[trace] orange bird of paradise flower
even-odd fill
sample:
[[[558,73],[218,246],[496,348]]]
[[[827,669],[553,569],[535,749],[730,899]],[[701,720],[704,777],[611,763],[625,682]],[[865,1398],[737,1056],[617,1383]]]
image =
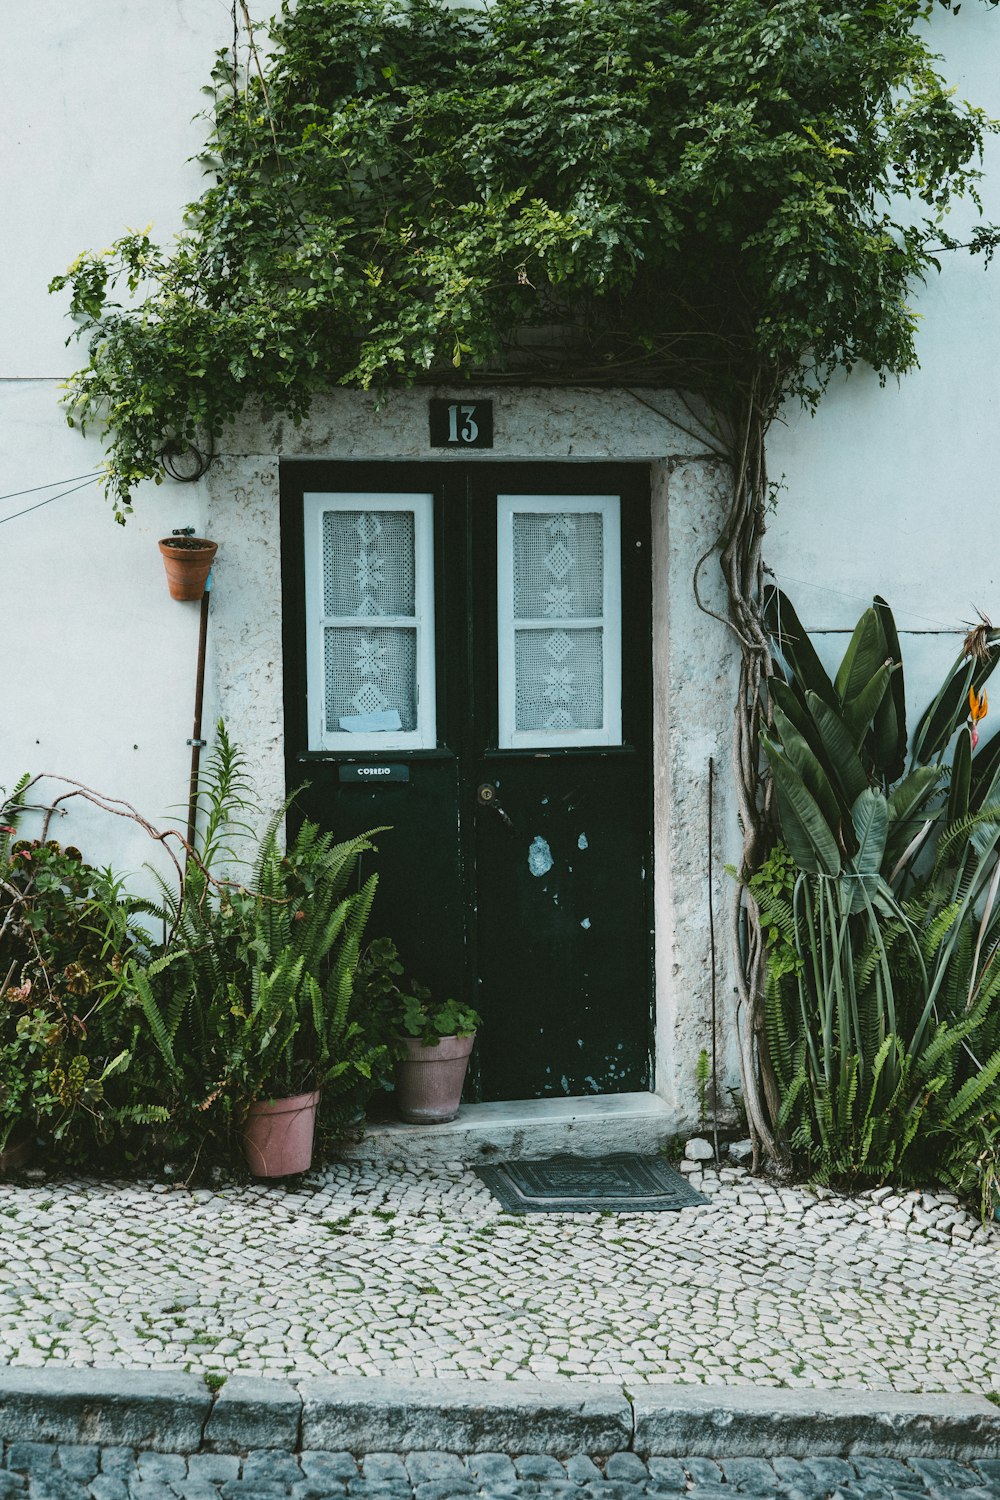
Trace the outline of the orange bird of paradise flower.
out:
[[[972,748],[975,749],[979,739],[977,725],[986,715],[988,711],[988,701],[986,693],[978,694],[973,686],[969,689],[969,704],[970,710],[969,723],[971,731],[971,740]]]

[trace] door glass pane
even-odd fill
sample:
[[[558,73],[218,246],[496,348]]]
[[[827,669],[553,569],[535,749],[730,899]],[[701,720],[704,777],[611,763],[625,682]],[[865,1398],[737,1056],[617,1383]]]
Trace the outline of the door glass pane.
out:
[[[498,495],[497,528],[498,590],[498,744],[500,748],[580,747],[621,744],[620,497],[562,495]]]
[[[412,731],[417,723],[417,632],[410,628],[387,628],[327,627],[324,633],[327,733],[349,732]]]
[[[324,614],[335,617],[412,616],[415,611],[415,549],[413,512],[407,510],[327,511],[323,518]]]
[[[351,752],[430,748],[436,745],[434,656],[433,499],[431,492],[307,492],[302,499],[306,557],[306,594],[309,749]]]
[[[576,629],[517,630],[515,636],[516,731],[537,730],[556,732],[603,729],[603,629]]]
[[[603,615],[603,517],[600,513],[559,512],[553,514],[515,513],[513,519],[513,582],[515,618],[594,618]]]

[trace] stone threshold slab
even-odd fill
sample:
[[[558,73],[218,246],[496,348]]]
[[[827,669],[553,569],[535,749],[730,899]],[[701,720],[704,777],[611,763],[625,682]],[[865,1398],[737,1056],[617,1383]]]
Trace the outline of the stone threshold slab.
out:
[[[857,1456],[972,1460],[1000,1453],[1000,1411],[981,1397],[852,1391],[670,1385],[622,1386],[588,1381],[425,1381],[356,1376],[295,1381],[234,1375],[214,1397],[199,1374],[62,1368],[0,1368],[0,1440],[121,1446],[187,1454],[199,1452],[243,1453],[256,1448],[342,1451],[543,1452],[558,1456],[634,1451],[642,1456],[785,1457]]]
[[[652,1154],[685,1123],[660,1097],[649,1092],[575,1097],[463,1105],[456,1120],[436,1125],[413,1125],[392,1121],[368,1125],[361,1140],[338,1144],[338,1155],[354,1161],[431,1163],[450,1162],[475,1163],[543,1157],[564,1153],[585,1157],[627,1152]]]

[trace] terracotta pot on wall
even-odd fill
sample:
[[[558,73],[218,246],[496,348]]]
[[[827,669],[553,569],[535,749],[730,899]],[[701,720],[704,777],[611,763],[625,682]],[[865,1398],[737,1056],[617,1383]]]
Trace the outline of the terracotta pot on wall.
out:
[[[170,595],[175,600],[200,601],[203,597],[208,576],[219,545],[201,537],[173,536],[162,539],[158,543],[166,571]]]
[[[254,1104],[250,1107],[242,1132],[244,1154],[251,1173],[260,1177],[282,1177],[306,1171],[311,1166],[316,1114],[320,1094],[318,1090],[308,1093]]]
[[[469,1058],[475,1039],[474,1035],[442,1037],[437,1045],[423,1046],[416,1038],[401,1038],[407,1055],[395,1065],[396,1104],[399,1115],[406,1122],[423,1124],[444,1123],[457,1117]]]

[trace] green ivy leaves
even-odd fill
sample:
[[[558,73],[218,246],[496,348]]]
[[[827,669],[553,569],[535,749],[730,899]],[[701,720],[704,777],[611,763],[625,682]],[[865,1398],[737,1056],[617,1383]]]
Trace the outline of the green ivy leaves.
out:
[[[560,378],[615,383],[637,378],[681,386],[727,408],[755,381],[773,407],[790,394],[813,400],[834,368],[865,360],[881,372],[901,372],[916,362],[910,293],[945,242],[935,225],[953,197],[974,191],[982,140],[993,124],[946,90],[920,25],[923,7],[901,0],[854,8],[829,0],[701,0],[670,11],[655,0],[498,0],[487,10],[453,10],[442,0],[299,0],[279,14],[261,76],[234,85],[227,52],[217,56],[206,158],[214,178],[168,251],[133,232],[103,251],[81,255],[51,289],[68,289],[90,357],[69,384],[67,414],[82,430],[95,423],[107,433],[109,492],[122,516],[138,481],[158,475],[164,444],[218,438],[251,396],[300,419],[315,392],[340,384],[368,387],[455,371],[503,370],[506,378]],[[137,299],[125,310],[108,299],[122,279]],[[927,216],[914,222],[905,198],[925,204]],[[981,231],[976,246],[990,254],[993,231]]]

